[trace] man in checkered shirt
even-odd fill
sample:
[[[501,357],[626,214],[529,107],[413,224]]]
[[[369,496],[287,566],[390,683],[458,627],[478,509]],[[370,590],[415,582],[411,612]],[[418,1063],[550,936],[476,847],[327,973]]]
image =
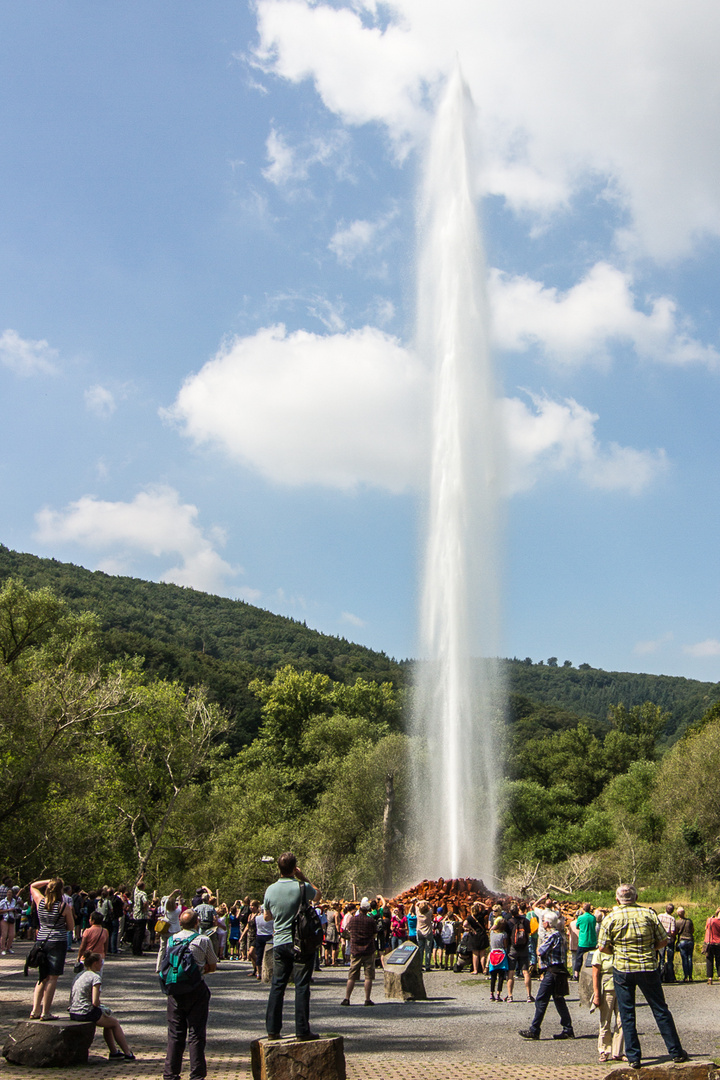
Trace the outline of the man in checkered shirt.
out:
[[[663,1040],[675,1063],[687,1061],[689,1057],[682,1047],[672,1015],[665,1001],[657,960],[657,952],[667,946],[667,935],[655,912],[637,905],[637,890],[633,885],[625,884],[619,886],[616,892],[617,907],[603,920],[598,937],[598,947],[602,952],[613,955],[614,983],[618,1007],[625,1036],[626,1053],[631,1069],[641,1068],[641,1048],[637,1032],[635,1006],[636,989],[640,989],[650,1007]]]

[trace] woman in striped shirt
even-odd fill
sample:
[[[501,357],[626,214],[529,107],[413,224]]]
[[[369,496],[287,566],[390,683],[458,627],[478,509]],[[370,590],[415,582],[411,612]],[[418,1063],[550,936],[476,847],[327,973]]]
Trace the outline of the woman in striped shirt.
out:
[[[35,987],[31,1019],[49,1020],[59,1019],[50,1012],[59,976],[63,973],[67,946],[67,933],[74,930],[73,907],[63,899],[64,881],[60,878],[38,880],[31,884],[31,894],[37,908],[40,927],[35,941],[45,943],[45,955],[38,969],[38,981]]]

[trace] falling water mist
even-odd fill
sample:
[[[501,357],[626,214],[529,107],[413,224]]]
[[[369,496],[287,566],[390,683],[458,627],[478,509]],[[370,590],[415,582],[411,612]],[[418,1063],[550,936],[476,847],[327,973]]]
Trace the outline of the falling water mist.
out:
[[[426,877],[481,877],[490,888],[494,885],[498,758],[499,750],[493,732],[500,697],[495,659],[498,648],[498,463],[493,372],[489,347],[485,260],[476,207],[478,165],[474,142],[477,124],[472,100],[458,67],[450,77],[436,115],[428,147],[419,206],[419,241],[417,346],[433,373],[432,443],[421,607],[420,652],[415,702],[416,731],[429,751],[416,761],[414,813],[418,867]]]

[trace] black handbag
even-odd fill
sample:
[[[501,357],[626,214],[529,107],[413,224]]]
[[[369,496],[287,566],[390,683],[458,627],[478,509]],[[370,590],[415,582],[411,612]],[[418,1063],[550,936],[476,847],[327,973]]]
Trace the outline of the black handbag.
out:
[[[47,969],[47,957],[46,948],[50,943],[46,940],[34,942],[26,957],[24,968],[24,976],[28,975],[29,968],[38,968],[38,981],[43,981],[46,976],[47,972],[43,973],[43,969]],[[64,902],[59,911],[52,928],[54,930],[58,927],[66,905]]]

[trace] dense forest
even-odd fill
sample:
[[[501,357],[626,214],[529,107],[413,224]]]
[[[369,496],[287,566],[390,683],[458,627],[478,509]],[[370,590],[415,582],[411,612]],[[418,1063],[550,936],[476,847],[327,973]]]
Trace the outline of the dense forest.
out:
[[[130,881],[142,867],[158,886],[211,881],[231,893],[261,890],[268,872],[262,857],[292,845],[326,892],[392,890],[418,876],[406,818],[410,762],[421,749],[408,731],[410,665],[243,603],[172,586],[114,577],[0,548],[0,846],[9,869],[23,881],[54,869],[86,882]],[[498,884],[515,893],[539,879],[563,887],[608,887],[620,879],[673,883],[720,881],[720,808],[716,780],[720,766],[720,686],[683,679],[607,672],[550,659],[545,662],[504,660],[507,694],[497,701],[495,720],[506,758],[500,810]]]
[[[0,544],[0,583],[11,577],[19,578],[31,589],[49,586],[74,612],[91,611],[98,616],[104,654],[109,660],[142,655],[146,672],[187,685],[206,685],[210,700],[222,706],[231,718],[230,743],[237,748],[255,737],[261,721],[260,703],[247,687],[254,677],[268,677],[285,663],[347,684],[359,676],[377,682],[389,682],[397,689],[409,687],[413,668],[408,660],[397,661],[370,649],[311,629],[302,622],[274,614],[250,604],[173,585],[90,571],[78,566],[11,551]],[[547,661],[501,660],[507,692],[569,712],[571,718],[584,717],[607,731],[610,706],[622,701],[629,709],[650,699],[668,714],[668,726],[661,736],[661,743],[672,743],[720,697],[720,685],[677,677],[602,671],[583,662],[578,668],[550,657]]]

